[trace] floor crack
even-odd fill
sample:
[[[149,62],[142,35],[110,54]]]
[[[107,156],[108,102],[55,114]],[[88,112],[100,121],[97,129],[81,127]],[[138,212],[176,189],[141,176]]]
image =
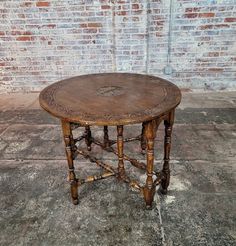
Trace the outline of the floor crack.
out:
[[[167,246],[166,241],[165,233],[163,224],[162,220],[161,211],[161,203],[160,199],[158,195],[155,195],[154,199],[156,203],[156,205],[158,212],[159,220],[160,224],[161,236],[162,244],[163,246]]]

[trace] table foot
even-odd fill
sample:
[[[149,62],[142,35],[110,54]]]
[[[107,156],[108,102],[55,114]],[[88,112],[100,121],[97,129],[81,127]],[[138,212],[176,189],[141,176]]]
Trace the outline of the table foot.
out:
[[[167,193],[167,189],[163,189],[161,186],[159,190],[161,193],[161,194],[166,195]]]
[[[146,204],[146,208],[150,208],[149,209],[153,206],[152,205],[153,202],[156,189],[156,188],[154,185],[151,189],[148,187],[144,187],[143,190],[144,199]]]
[[[71,185],[71,195],[72,201],[74,205],[78,205],[78,185],[76,180],[72,181],[70,185]]]
[[[72,199],[72,203],[75,205],[78,205],[79,201],[78,203],[78,199],[74,199],[73,201]]]
[[[153,206],[154,205],[146,205],[146,210],[152,210]]]

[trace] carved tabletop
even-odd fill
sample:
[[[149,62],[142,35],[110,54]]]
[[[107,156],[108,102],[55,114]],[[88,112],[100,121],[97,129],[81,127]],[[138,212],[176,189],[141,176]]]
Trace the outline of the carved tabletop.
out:
[[[181,97],[181,93],[177,86],[163,79],[157,77],[139,74],[117,73],[109,73],[105,74],[97,74],[85,75],[71,78],[60,81],[49,86],[42,91],[40,95],[40,104],[46,111],[59,118],[72,122],[80,123],[82,125],[123,125],[147,121],[153,119],[174,108],[180,103]]]

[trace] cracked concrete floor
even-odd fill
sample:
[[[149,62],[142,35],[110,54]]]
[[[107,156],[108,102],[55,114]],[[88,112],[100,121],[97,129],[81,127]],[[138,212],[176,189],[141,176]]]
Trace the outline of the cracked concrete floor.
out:
[[[236,92],[212,92],[210,93],[185,93],[181,104],[177,111],[173,135],[173,143],[171,155],[171,181],[168,196],[155,195],[155,202],[153,210],[145,210],[142,197],[128,188],[125,184],[119,183],[112,178],[85,185],[79,189],[80,204],[75,206],[70,202],[69,188],[66,178],[67,166],[64,153],[59,122],[40,109],[37,100],[37,94],[26,94],[0,95],[0,245],[135,245],[139,246],[158,245],[208,245],[213,246],[236,245],[236,112]],[[100,169],[81,159],[76,162],[76,171],[80,177],[95,173],[100,173]],[[163,125],[158,131],[155,143],[156,155],[155,165],[160,167],[163,145]],[[133,142],[125,146],[126,153],[142,161],[144,157],[139,151],[139,146]],[[97,148],[92,148],[96,155],[116,166],[116,162],[113,155],[105,153]],[[145,174],[126,164],[129,174],[143,182],[145,178]],[[140,131],[140,126],[136,125],[131,127],[125,127],[125,136],[137,135]],[[101,128],[92,128],[93,134],[99,138],[102,134]],[[110,128],[111,136],[115,137],[114,128]]]

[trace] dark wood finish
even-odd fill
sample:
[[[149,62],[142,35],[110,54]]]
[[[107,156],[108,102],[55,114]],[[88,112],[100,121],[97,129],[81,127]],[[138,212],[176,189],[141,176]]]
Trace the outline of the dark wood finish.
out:
[[[146,164],[138,161],[138,160],[131,158],[128,156],[124,154],[123,155],[123,159],[128,161],[134,166],[140,169],[146,170]],[[109,147],[103,146],[105,145],[97,140],[93,139],[93,143],[98,145],[102,148],[108,151],[108,152],[112,152],[118,156],[119,156],[118,151],[112,147],[111,148],[112,142]],[[140,138],[138,137],[136,138],[130,138],[127,140],[132,141],[137,140],[137,138]],[[123,142],[125,142],[124,139]]]
[[[140,142],[141,140],[140,144],[141,142],[141,148],[143,152],[143,154],[146,149],[146,141],[144,129],[144,123],[142,123],[142,128],[141,137]]]
[[[90,152],[91,148],[92,140],[92,136],[91,131],[89,126],[86,126],[85,129],[85,140],[87,147],[87,148]]]
[[[104,147],[109,147],[110,145],[109,137],[108,132],[108,126],[104,126]]]
[[[165,120],[164,121],[165,129],[164,148],[164,159],[163,170],[164,178],[161,183],[161,187],[162,187],[161,191],[163,194],[167,194],[167,189],[169,185],[170,179],[170,174],[169,161],[170,155],[171,141],[171,137],[172,129],[174,122],[174,115],[175,111],[173,109],[167,116]]]
[[[158,118],[158,119],[147,122],[144,123],[144,130],[146,141],[146,157],[147,161],[146,172],[147,177],[145,186],[143,190],[144,197],[146,204],[147,208],[151,208],[156,188],[156,185],[154,185],[153,177],[154,163],[154,141],[156,136],[156,132],[159,125],[161,121],[162,120]]]
[[[70,123],[63,120],[61,121],[63,134],[65,144],[65,148],[67,159],[69,170],[68,168],[69,173],[68,178],[70,183],[71,189],[71,194],[72,200],[75,205],[78,204],[78,189],[76,176],[74,170],[73,155],[75,148],[74,140],[73,137],[71,129]]]
[[[127,74],[112,73],[104,74],[86,75],[72,78],[58,82],[44,89],[40,94],[40,105],[47,111],[53,115],[61,119],[62,128],[69,171],[68,179],[70,183],[72,200],[74,204],[78,204],[78,186],[90,182],[115,176],[120,180],[129,184],[131,188],[139,191],[144,197],[147,207],[150,208],[153,202],[156,186],[160,184],[162,193],[166,195],[170,179],[170,170],[169,166],[171,139],[171,134],[174,121],[174,111],[181,99],[181,94],[178,88],[168,81],[152,76],[136,74]],[[96,164],[104,170],[102,174],[90,176],[83,179],[77,179],[74,169],[74,159],[80,154],[91,162]],[[154,142],[157,129],[162,120],[164,121],[165,129],[164,152],[164,162],[162,170],[158,171],[154,169]],[[117,170],[110,165],[99,160],[90,153],[92,143],[98,145],[103,149],[113,153],[118,156],[118,166]],[[136,141],[140,141],[140,149],[146,152],[146,164],[124,154],[124,142]],[[147,177],[144,187],[135,180],[131,180],[126,174],[124,164],[124,159],[132,165],[146,172]],[[142,132],[138,137],[124,138],[123,133],[124,125],[142,122]],[[90,127],[94,125],[104,126],[104,134],[103,141],[100,142],[92,136]],[[109,139],[108,130],[109,125],[117,126],[117,139],[113,140]],[[85,127],[85,133],[74,140],[73,136],[73,130],[79,127]],[[78,148],[78,142],[82,141],[84,139],[87,146],[87,152]],[[111,146],[117,143],[117,149]]]
[[[70,122],[76,122],[82,125],[98,125],[102,126],[115,125],[124,125],[136,123],[140,123],[154,119],[159,116],[174,108],[180,103],[181,97],[181,93],[177,86],[163,79],[153,76],[137,74],[117,73],[110,73],[108,74],[97,74],[80,76],[64,80],[53,84],[44,89],[40,94],[39,98],[40,104],[44,109],[55,116]]]
[[[85,152],[81,150],[78,150],[77,148],[77,153],[78,153],[88,159],[92,162],[95,163],[102,168],[111,173],[116,174],[117,174],[117,173],[113,167],[112,166],[102,162],[103,161],[99,161],[96,157],[92,156]]]
[[[125,174],[124,164],[123,147],[123,127],[124,126],[121,125],[117,126],[117,141],[118,157],[118,176],[120,179],[124,178]]]

